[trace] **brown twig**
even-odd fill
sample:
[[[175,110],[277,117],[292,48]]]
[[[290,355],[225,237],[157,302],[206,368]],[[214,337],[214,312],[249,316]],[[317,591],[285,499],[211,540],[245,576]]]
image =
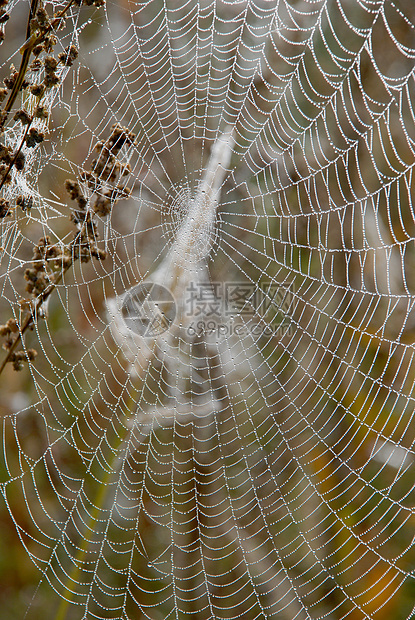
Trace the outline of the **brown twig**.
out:
[[[24,276],[27,281],[26,289],[33,297],[30,310],[19,326],[13,317],[2,327],[2,334],[8,338],[4,347],[7,352],[5,358],[0,366],[0,375],[8,362],[17,362],[15,369],[20,370],[22,361],[31,361],[29,354],[25,357],[23,351],[14,353],[25,332],[31,326],[41,307],[62,279],[64,275],[77,259],[88,263],[91,259],[104,260],[107,253],[96,246],[97,237],[95,216],[107,216],[110,212],[112,205],[130,195],[131,190],[118,184],[121,178],[127,175],[130,167],[117,160],[117,155],[124,145],[134,145],[135,135],[125,127],[118,124],[112,126],[109,138],[97,144],[98,156],[91,163],[91,171],[84,174],[84,180],[92,187],[95,198],[88,209],[86,199],[78,182],[68,179],[65,183],[65,188],[71,199],[76,202],[76,207],[71,213],[70,219],[77,228],[71,242],[63,247],[51,244],[48,236],[41,238],[35,248],[31,267],[26,270]],[[98,182],[99,177],[104,177],[103,185]]]
[[[23,323],[19,328],[19,332],[13,342],[0,366],[0,375],[7,364],[11,359],[12,355],[20,342],[22,341],[22,337],[27,330],[32,324],[39,311],[41,306],[55,289],[68,269],[72,266],[72,261],[68,266],[63,269],[62,272],[57,275],[56,279],[35,301],[31,309]]]
[[[17,78],[9,95],[3,110],[3,117],[0,125],[0,129],[2,129],[7,118],[20,90],[26,75],[31,53],[32,53],[33,46],[27,47],[25,50],[23,45],[22,52],[22,57]],[[27,26],[26,33],[26,39],[30,40],[31,36],[30,31],[31,25],[30,27],[31,21],[35,16],[37,9],[39,0],[32,0],[31,3]]]
[[[17,77],[3,109],[3,115],[0,126],[1,131],[14,104],[23,83],[26,75],[31,54],[35,46],[41,43],[46,34],[51,31],[72,5],[75,0],[70,0],[66,6],[60,11],[49,25],[39,35],[31,34],[31,20],[35,17],[38,6],[39,0],[32,0],[28,20],[26,32],[26,41],[20,50],[22,57]]]
[[[1,190],[6,182],[7,182],[8,176],[15,163],[18,158],[30,128],[32,123],[33,118],[28,124],[27,126],[20,144],[10,163],[7,168],[3,174],[3,178],[0,183],[0,190]]]
[[[29,25],[27,35],[27,39],[24,45],[21,47],[20,52],[23,54],[28,50],[32,51],[35,46],[42,42],[44,36],[52,30],[56,26],[59,24],[60,20],[74,3],[76,0],[70,0],[66,6],[57,14],[56,14],[51,22],[42,32],[42,33],[36,36],[35,34],[30,35],[30,20],[32,19],[32,15],[30,15],[29,20]],[[36,1],[36,5],[38,0],[33,0]]]

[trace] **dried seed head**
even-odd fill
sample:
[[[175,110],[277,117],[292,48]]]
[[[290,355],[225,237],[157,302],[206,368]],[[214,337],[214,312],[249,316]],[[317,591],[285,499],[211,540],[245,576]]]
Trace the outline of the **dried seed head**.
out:
[[[62,258],[62,267],[65,271],[67,269],[71,266],[72,262],[72,257],[63,255]]]
[[[13,356],[10,360],[12,362],[13,368],[16,371],[21,371],[23,368],[23,364],[22,360],[18,359],[15,359]]]
[[[13,119],[17,121],[20,121],[23,125],[28,124],[32,121],[32,117],[30,116],[26,110],[20,109],[14,115]]]
[[[30,92],[35,96],[41,98],[45,92],[46,88],[44,84],[34,84],[30,86]]]
[[[28,349],[26,353],[27,353],[27,358],[29,361],[33,361],[37,356],[38,354],[36,350],[37,349],[32,348],[30,349]]]
[[[57,38],[54,34],[50,34],[46,36],[44,40],[43,47],[46,52],[50,52],[53,49],[57,42]]]
[[[46,119],[49,117],[49,113],[45,106],[37,106],[34,115],[35,118]]]
[[[45,71],[48,73],[53,73],[56,69],[58,64],[58,60],[52,56],[46,56],[44,60]]]
[[[19,329],[17,322],[14,318],[10,318],[7,322],[6,325],[12,333],[16,333],[20,330]]]
[[[128,128],[124,127],[119,124],[112,125],[112,134],[108,141],[108,145],[112,151],[118,152],[124,144],[131,145],[133,144],[136,138],[135,134],[129,131]]]
[[[6,87],[10,90],[12,90],[16,81],[18,76],[18,72],[15,68],[14,65],[11,65],[10,70],[11,68],[11,72],[9,76],[3,79],[3,81]]]
[[[16,206],[20,207],[23,212],[28,211],[30,211],[33,206],[34,202],[32,197],[24,197],[20,195],[16,198]]]
[[[105,260],[107,254],[105,251],[94,246],[92,247],[91,248],[91,256],[101,261],[101,260]]]
[[[28,268],[27,270],[26,268],[24,275],[24,279],[29,282],[36,282],[37,278],[38,271],[37,270],[32,268]]]
[[[33,147],[37,144],[42,142],[44,140],[44,136],[43,132],[39,132],[36,128],[31,128],[25,138],[26,144],[29,147]]]
[[[36,18],[38,25],[40,28],[44,28],[48,27],[49,23],[49,17],[44,7],[40,7],[36,12]]]
[[[38,44],[33,48],[32,52],[34,56],[38,56],[43,50],[43,44]]]
[[[65,188],[69,195],[72,200],[76,200],[81,196],[82,196],[81,190],[79,184],[75,181],[71,179],[67,179],[64,184]]]
[[[41,61],[38,59],[34,59],[30,65],[30,69],[35,72],[39,71],[41,69],[42,65]]]
[[[131,166],[128,164],[127,164],[122,167],[122,176],[126,176],[131,173]]]
[[[6,200],[4,198],[0,198],[0,218],[3,218],[10,214],[10,203]]]
[[[78,55],[78,49],[73,45],[71,45],[66,48],[65,48],[64,52],[59,53],[58,56],[59,60],[66,66],[71,66],[77,57]]]
[[[109,197],[103,195],[101,196],[97,196],[96,200],[92,206],[94,213],[101,216],[106,216],[110,213],[111,209],[111,201]]]
[[[8,164],[10,164],[12,160],[11,152],[11,148],[4,146],[6,145],[0,145],[0,160]]]
[[[16,155],[15,157],[14,164],[16,168],[18,171],[22,171],[24,169],[25,161],[25,156],[20,150]]]
[[[9,168],[9,165],[5,164],[0,164],[0,180],[2,184],[9,184],[11,181],[11,176]],[[0,199],[0,205],[2,200],[4,199]],[[3,216],[5,215],[1,216],[0,214],[0,217],[5,217]]]
[[[58,16],[58,14],[54,14],[53,27],[55,31],[63,30],[65,26],[66,22],[66,16]]]
[[[43,83],[46,87],[47,88],[51,88],[56,85],[60,82],[60,78],[55,74],[51,72],[52,73],[47,73],[43,81]]]

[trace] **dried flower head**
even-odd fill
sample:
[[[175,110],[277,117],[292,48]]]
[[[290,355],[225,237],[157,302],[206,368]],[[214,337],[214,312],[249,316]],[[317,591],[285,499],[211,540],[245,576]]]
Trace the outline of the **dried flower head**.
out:
[[[78,183],[77,182],[70,179],[66,179],[64,187],[65,186],[66,191],[69,193],[71,200],[76,200],[82,195],[80,187]]]
[[[2,163],[4,164],[0,164],[0,181],[1,185],[9,185],[12,179],[10,172],[10,165],[6,164]]]
[[[44,95],[46,88],[47,87],[43,84],[32,84],[29,89],[31,93],[32,94],[40,98]]]
[[[76,59],[78,55],[78,49],[73,45],[71,45],[66,48],[65,48],[64,52],[59,53],[58,56],[59,60],[65,65],[67,66],[71,66]]]
[[[44,136],[43,132],[39,132],[36,128],[31,128],[25,138],[26,145],[29,147],[33,147],[37,144],[43,142],[44,138]]]
[[[7,77],[3,79],[4,85],[5,83],[6,88],[10,90],[13,89],[15,83],[18,77],[18,72],[15,68],[13,64],[12,64],[10,68],[11,70],[10,75]]]
[[[45,29],[49,26],[50,22],[49,17],[44,7],[40,7],[36,12],[36,16],[35,20],[32,20],[32,22],[36,22],[38,27],[42,29]]]
[[[54,48],[57,43],[57,37],[53,34],[47,34],[49,35],[45,36],[43,44],[43,48],[46,52],[50,52]]]
[[[33,60],[29,67],[32,71],[36,72],[40,70],[42,66],[42,64],[40,60],[36,58],[36,59]]]
[[[45,106],[37,106],[36,110],[35,108],[34,116],[35,118],[46,119],[49,117],[49,113]]]
[[[25,155],[20,151],[15,155],[14,162],[15,167],[18,171],[22,171],[24,169],[25,161]]]
[[[12,157],[11,150],[9,147],[0,144],[0,160],[8,164],[10,164],[12,160]]]
[[[23,124],[28,124],[32,121],[32,117],[30,116],[26,110],[20,109],[14,115],[13,119],[17,121],[19,121]]]
[[[16,198],[16,206],[20,207],[23,212],[28,211],[33,207],[33,198],[31,197],[24,197],[20,195]]]
[[[52,73],[48,73],[45,77],[43,81],[44,85],[48,88],[52,88],[52,87],[57,85],[60,81],[60,79],[56,74]]]
[[[43,44],[38,44],[33,48],[32,52],[34,56],[39,56],[40,54],[43,50]]]
[[[48,73],[54,72],[56,69],[58,65],[58,60],[52,56],[49,55],[45,57],[44,61],[45,71]]]
[[[0,198],[0,218],[2,219],[10,214],[10,204],[6,199],[2,198]]]

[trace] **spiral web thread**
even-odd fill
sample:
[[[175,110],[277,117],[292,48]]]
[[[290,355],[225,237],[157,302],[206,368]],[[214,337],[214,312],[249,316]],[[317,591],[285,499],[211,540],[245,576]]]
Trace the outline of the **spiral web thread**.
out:
[[[137,134],[135,144],[121,154],[131,168],[132,194],[99,220],[100,247],[108,252],[105,262],[76,263],[64,276],[23,342],[38,349],[38,358],[20,373],[4,370],[1,396],[3,443],[1,491],[7,511],[42,581],[25,603],[28,619],[54,615],[55,619],[222,618],[328,619],[411,618],[414,605],[414,452],[415,226],[413,173],[415,141],[415,8],[412,0],[278,0],[243,2],[119,1],[98,9],[72,7],[67,30],[57,33],[59,48],[79,43],[80,57],[49,96],[52,115],[45,142],[28,153],[25,175],[17,172],[7,191],[10,199],[22,192],[35,198],[33,209],[2,220],[1,286],[3,315],[19,317],[19,302],[24,295],[23,275],[39,237],[48,233],[55,243],[66,243],[72,229],[64,180],[89,168],[94,146],[117,122]],[[163,285],[174,294],[176,315],[168,329],[148,335],[129,329],[121,314],[125,297],[142,282]],[[14,32],[15,49],[3,48],[4,74],[24,41],[13,16],[26,16],[27,4],[19,0],[11,5],[10,33]],[[212,178],[197,226],[188,226],[205,179]],[[212,151],[228,136],[226,156],[213,167]],[[229,312],[227,292],[243,292],[237,308]],[[6,135],[11,144],[20,137],[13,126]],[[64,5],[46,3],[50,13]],[[158,317],[168,316],[162,303]]]

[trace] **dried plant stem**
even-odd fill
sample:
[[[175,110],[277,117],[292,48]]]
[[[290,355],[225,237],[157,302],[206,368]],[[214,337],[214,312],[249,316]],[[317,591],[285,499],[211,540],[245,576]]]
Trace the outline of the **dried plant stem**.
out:
[[[41,34],[37,35],[30,35],[30,20],[32,17],[32,13],[30,13],[27,36],[27,40],[20,50],[23,55],[29,50],[29,55],[35,46],[41,42],[45,35],[49,32],[56,26],[57,26],[60,20],[65,14],[73,4],[75,0],[70,0],[66,6],[56,15],[49,25],[43,30]],[[32,0],[32,3],[35,3],[37,6],[38,0]]]
[[[15,154],[7,169],[5,170],[2,181],[0,183],[0,190],[2,189],[7,180],[8,176],[16,161],[17,160],[25,141],[32,123],[32,119],[27,125],[22,139],[18,148],[17,149]]]
[[[70,8],[74,2],[74,0],[70,0],[66,6],[59,12],[49,25],[45,28],[41,34],[37,35],[31,35],[31,21],[35,16],[37,9],[39,0],[32,0],[28,20],[26,34],[26,42],[20,49],[22,56],[17,78],[9,95],[3,111],[5,114],[2,120],[2,126],[3,126],[8,115],[11,110],[20,90],[26,75],[30,57],[34,47],[41,42],[45,35],[53,29],[54,27]]]
[[[43,303],[47,300],[51,293],[55,290],[56,286],[61,280],[63,276],[73,264],[71,263],[66,267],[57,275],[55,280],[34,302],[31,310],[22,324],[19,328],[19,332],[14,340],[12,345],[8,350],[4,359],[0,366],[0,375],[11,358],[11,357],[17,346],[21,341],[24,334],[33,323],[34,319],[37,315]]]
[[[51,31],[54,27],[70,8],[75,0],[70,0],[66,6],[60,11],[49,25],[44,29],[42,33],[36,36],[30,34],[30,24],[33,17],[35,16],[38,5],[38,0],[32,0],[28,20],[26,34],[26,42],[20,50],[22,57],[17,78],[8,97],[3,110],[3,117],[1,123],[2,128],[14,104],[23,83],[26,75],[31,54],[35,46],[39,44],[47,33]]]
[[[21,49],[22,57],[17,78],[9,95],[3,110],[3,117],[1,123],[1,127],[2,129],[7,118],[9,113],[12,108],[20,90],[26,75],[30,58],[34,45],[31,45],[25,48],[25,46]],[[30,24],[36,13],[38,5],[38,0],[32,0],[27,24],[26,37],[27,41],[31,39],[30,30]]]
[[[45,28],[41,34],[37,35],[31,35],[31,21],[35,16],[38,6],[39,0],[32,0],[29,13],[26,32],[26,42],[20,50],[22,57],[17,77],[15,81],[1,113],[0,128],[0,134],[3,132],[4,126],[20,91],[26,76],[31,55],[34,48],[37,44],[41,43],[47,33],[51,31],[54,27],[69,9],[75,0],[70,0],[66,6],[60,11],[49,25]],[[17,157],[20,152],[24,142],[24,138],[19,148],[16,152],[14,159],[11,163],[0,185],[0,190],[6,181],[8,173],[14,164]],[[25,136],[27,135],[31,122],[26,129]]]

